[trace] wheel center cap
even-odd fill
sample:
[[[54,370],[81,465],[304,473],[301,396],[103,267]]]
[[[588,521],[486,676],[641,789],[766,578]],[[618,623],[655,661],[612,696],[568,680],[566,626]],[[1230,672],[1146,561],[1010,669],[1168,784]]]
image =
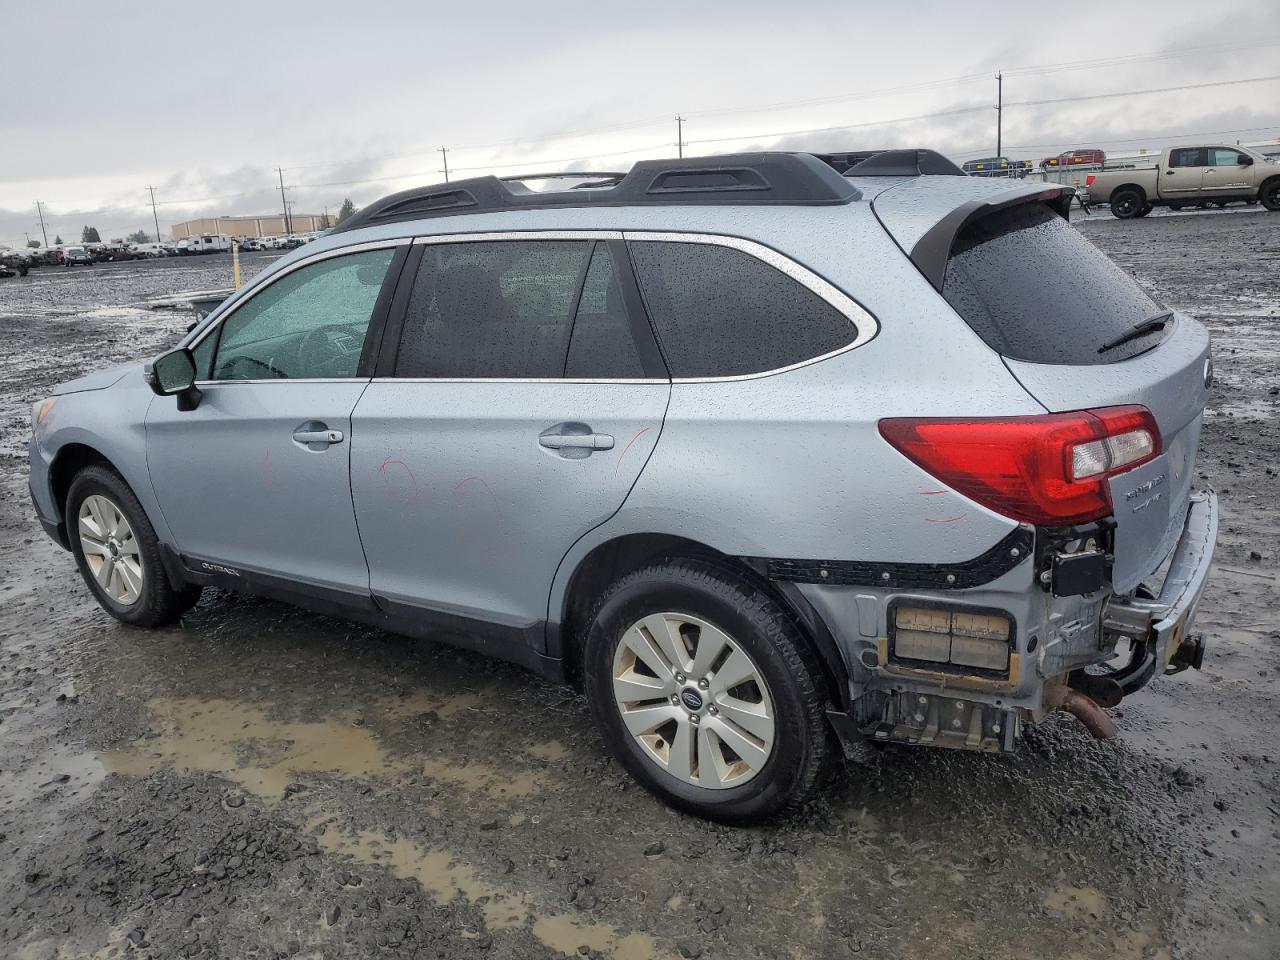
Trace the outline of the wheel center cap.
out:
[[[109,550],[113,558],[119,558],[119,547],[116,541],[113,539],[108,542]]]
[[[702,710],[704,703],[704,699],[698,690],[691,688],[687,688],[681,691],[680,696],[681,700],[685,707],[691,711],[696,712]]]

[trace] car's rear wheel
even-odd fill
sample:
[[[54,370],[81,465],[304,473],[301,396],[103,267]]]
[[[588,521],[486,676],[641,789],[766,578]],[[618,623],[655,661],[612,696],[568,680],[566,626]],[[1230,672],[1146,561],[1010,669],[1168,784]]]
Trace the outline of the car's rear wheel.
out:
[[[1265,183],[1261,189],[1258,198],[1264,207],[1269,211],[1275,212],[1280,211],[1280,178],[1275,178]]]
[[[1113,215],[1122,219],[1128,219],[1139,215],[1139,211],[1145,203],[1145,199],[1138,190],[1130,188],[1123,188],[1114,192],[1110,199],[1110,205]]]
[[[74,479],[67,496],[66,513],[69,539],[80,573],[102,607],[118,620],[136,626],[152,627],[174,622],[198,601],[202,588],[193,585],[176,590],[169,581],[161,557],[159,541],[137,498],[119,475],[104,466],[90,466],[81,471]]]
[[[683,560],[652,565],[615,582],[598,603],[589,628],[584,655],[585,682],[593,712],[614,755],[641,784],[678,809],[728,823],[752,823],[803,802],[822,779],[832,758],[831,735],[824,717],[827,695],[825,680],[810,648],[788,616],[771,598],[728,569],[707,561]]]

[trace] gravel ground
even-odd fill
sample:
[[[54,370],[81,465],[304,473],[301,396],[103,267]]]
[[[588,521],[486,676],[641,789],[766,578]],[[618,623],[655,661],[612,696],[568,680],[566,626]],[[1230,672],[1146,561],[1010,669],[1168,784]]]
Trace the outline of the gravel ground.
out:
[[[138,307],[144,297],[227,284],[226,257],[44,270],[0,284],[0,688],[0,955],[18,957],[189,957],[804,958],[1275,958],[1280,948],[1280,748],[1276,748],[1280,430],[1277,425],[1280,217],[1243,213],[1086,220],[1080,229],[1169,303],[1205,320],[1216,336],[1217,394],[1204,431],[1199,480],[1219,490],[1222,510],[1218,565],[1198,618],[1210,641],[1204,671],[1163,679],[1115,709],[1121,736],[1098,743],[1064,715],[1029,732],[1015,757],[890,748],[844,770],[819,800],[793,818],[758,829],[727,829],[670,812],[634,785],[605,755],[581,697],[501,663],[212,590],[179,627],[147,633],[118,625],[95,606],[68,556],[45,538],[32,516],[25,489],[29,407],[55,383],[113,362],[155,353],[178,336],[187,317]],[[246,257],[249,275],[270,258]]]

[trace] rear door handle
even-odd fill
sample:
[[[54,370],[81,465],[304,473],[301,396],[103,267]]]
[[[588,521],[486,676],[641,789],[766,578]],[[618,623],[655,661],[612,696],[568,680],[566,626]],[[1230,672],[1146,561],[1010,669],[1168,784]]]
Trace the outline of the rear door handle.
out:
[[[607,450],[614,448],[614,439],[611,435],[599,434],[574,435],[550,434],[539,436],[539,443],[544,447],[557,450],[564,449]]]

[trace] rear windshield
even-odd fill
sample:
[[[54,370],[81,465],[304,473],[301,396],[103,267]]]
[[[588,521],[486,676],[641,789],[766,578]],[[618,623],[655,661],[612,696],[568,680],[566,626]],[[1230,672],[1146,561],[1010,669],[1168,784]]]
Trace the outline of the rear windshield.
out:
[[[963,227],[953,246],[944,279],[943,296],[979,336],[996,351],[1013,359],[1052,364],[1094,364],[1115,362],[1148,350],[1169,331],[1171,324],[1101,353],[1099,349],[1164,311],[1126,274],[1060,216],[1041,203],[1026,203],[985,216]]]

